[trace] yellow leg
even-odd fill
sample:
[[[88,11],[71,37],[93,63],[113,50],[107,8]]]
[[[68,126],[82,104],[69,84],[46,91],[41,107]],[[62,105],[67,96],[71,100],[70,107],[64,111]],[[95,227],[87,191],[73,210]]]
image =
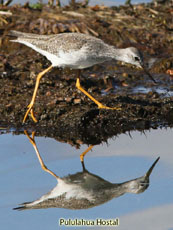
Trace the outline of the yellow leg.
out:
[[[93,97],[86,91],[81,87],[80,83],[80,79],[78,78],[77,77],[76,86],[77,88],[87,96],[93,101],[96,103],[99,109],[108,109],[117,110],[121,110],[121,108],[115,107],[113,108],[105,106],[98,101]]]
[[[41,157],[37,147],[34,139],[35,133],[36,132],[32,132],[32,138],[29,136],[26,130],[24,130],[25,135],[27,136],[30,142],[33,146],[35,150],[37,156],[41,166],[43,170],[49,173],[55,177],[56,179],[60,179],[59,178],[55,173],[48,169],[46,165],[44,163]]]
[[[84,160],[84,156],[93,148],[93,145],[89,146],[80,156],[80,159],[82,163]]]
[[[40,81],[43,75],[53,68],[51,65],[50,67],[49,67],[40,73],[39,73],[37,77],[34,91],[31,102],[30,103],[27,107],[28,109],[26,113],[25,114],[23,121],[24,124],[29,113],[31,113],[31,116],[34,122],[37,122],[37,120],[34,115],[33,108],[35,102],[36,96]]]

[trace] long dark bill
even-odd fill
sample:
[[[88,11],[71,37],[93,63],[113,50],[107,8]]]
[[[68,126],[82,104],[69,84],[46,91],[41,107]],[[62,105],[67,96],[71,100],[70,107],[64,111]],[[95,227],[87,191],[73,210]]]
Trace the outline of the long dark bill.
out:
[[[157,82],[152,76],[146,68],[147,67],[143,66],[142,67],[144,71],[154,83],[158,83]]]
[[[152,165],[146,174],[146,177],[149,177],[153,169],[159,160],[160,158],[159,156]]]

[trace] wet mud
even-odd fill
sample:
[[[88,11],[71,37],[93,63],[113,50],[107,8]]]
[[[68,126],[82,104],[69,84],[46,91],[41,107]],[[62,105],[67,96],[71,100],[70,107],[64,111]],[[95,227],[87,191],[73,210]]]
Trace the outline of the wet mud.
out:
[[[173,121],[173,79],[172,75],[173,63],[173,25],[172,21],[173,7],[169,3],[164,5],[144,4],[132,6],[107,7],[101,6],[74,7],[66,6],[62,8],[43,6],[38,9],[34,9],[27,5],[23,6],[16,5],[9,7],[1,7],[1,11],[10,12],[10,14],[0,15],[0,122],[1,134],[5,128],[20,133],[25,129],[29,131],[36,130],[36,135],[52,137],[60,141],[67,142],[78,147],[81,143],[92,144],[98,144],[116,135],[134,130],[144,131],[153,128],[164,127],[172,127]],[[40,84],[34,108],[38,123],[34,124],[30,117],[24,125],[22,122],[26,109],[31,99],[37,74],[51,64],[45,58],[24,45],[11,43],[7,34],[12,29],[41,34],[48,34],[64,32],[80,32],[99,37],[109,44],[120,48],[134,46],[141,50],[150,72],[157,82],[155,85],[143,71],[133,66],[122,63],[108,62],[82,71],[81,85],[100,102],[107,106],[120,108],[120,110],[108,110],[100,109],[75,87],[76,77],[76,71],[68,69],[54,69],[43,77]]]

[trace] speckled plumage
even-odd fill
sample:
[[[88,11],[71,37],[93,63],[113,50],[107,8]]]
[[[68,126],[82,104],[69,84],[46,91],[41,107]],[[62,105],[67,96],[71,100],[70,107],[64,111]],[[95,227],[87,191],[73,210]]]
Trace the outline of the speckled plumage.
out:
[[[151,75],[144,69],[143,61],[142,57],[140,53],[135,47],[131,47],[123,49],[117,49],[105,43],[100,39],[85,34],[77,33],[67,33],[52,35],[39,35],[14,31],[10,31],[9,35],[17,37],[17,39],[11,41],[16,42],[24,44],[29,47],[33,49],[43,55],[51,62],[50,66],[38,74],[37,77],[33,95],[30,103],[24,117],[23,121],[24,123],[30,112],[32,118],[34,122],[38,121],[34,115],[33,108],[35,102],[39,84],[41,78],[49,71],[54,67],[67,67],[73,69],[82,69],[90,67],[96,64],[102,63],[111,59],[118,60],[125,62],[130,63],[139,67],[143,68],[150,78],[155,82]],[[76,87],[88,97],[97,105],[99,109],[111,109],[118,110],[121,108],[111,108],[104,105],[97,100],[85,90],[81,87],[80,82],[80,71],[78,71],[76,83]]]
[[[11,31],[10,35],[18,37],[17,39],[12,41],[25,44],[43,55],[47,57],[48,60],[50,60],[53,66],[66,67],[77,69],[81,69],[89,67],[94,65],[100,63],[107,61],[111,59],[120,60],[134,64],[138,66],[141,66],[142,59],[141,55],[137,49],[133,47],[128,48],[124,49],[117,49],[105,43],[100,39],[96,38],[92,36],[80,33],[65,33],[53,35],[39,35],[15,31]],[[137,62],[132,56],[137,56],[139,60]]]
[[[103,53],[102,50],[106,46],[107,48],[107,46],[102,40],[85,34],[79,33],[64,33],[52,35],[40,35],[15,31],[11,31],[11,34],[19,38],[15,41],[18,42],[26,41],[38,47],[39,48],[49,52],[55,55],[58,55],[60,49],[61,50],[65,52],[70,52],[68,51],[72,50],[76,51],[79,50],[84,46],[88,46],[86,47],[90,50],[89,51],[93,50],[98,53]]]
[[[157,158],[145,175],[141,177],[128,181],[121,183],[113,183],[109,182],[98,176],[89,172],[83,168],[83,172],[81,172],[62,178],[56,177],[58,183],[55,188],[48,193],[44,195],[39,199],[32,202],[28,202],[21,204],[21,206],[14,209],[22,210],[29,209],[54,208],[53,207],[72,209],[86,209],[94,207],[109,201],[114,198],[121,196],[126,193],[142,193],[148,188],[149,184],[149,177],[153,169],[158,162],[159,158]]]

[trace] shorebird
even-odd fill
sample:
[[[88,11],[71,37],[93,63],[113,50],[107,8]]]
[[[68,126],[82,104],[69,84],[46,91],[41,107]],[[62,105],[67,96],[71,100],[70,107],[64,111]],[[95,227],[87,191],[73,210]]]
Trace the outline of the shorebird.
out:
[[[86,91],[81,87],[80,82],[80,70],[112,59],[121,61],[132,64],[144,69],[144,70],[155,83],[155,81],[146,69],[144,65],[142,55],[135,47],[131,47],[123,49],[118,49],[105,43],[100,39],[85,34],[79,33],[65,33],[53,35],[42,35],[27,33],[16,31],[10,31],[9,35],[13,36],[18,38],[10,41],[14,42],[21,43],[33,49],[39,53],[45,56],[52,64],[46,69],[38,74],[32,99],[24,116],[23,123],[25,122],[29,112],[34,122],[38,122],[34,115],[33,108],[35,102],[37,91],[39,86],[40,80],[44,75],[54,67],[67,67],[78,70],[76,83],[76,87],[93,101],[96,103],[99,109],[115,109],[119,110],[121,108],[111,108],[106,106],[102,104],[94,98]]]
[[[151,174],[153,169],[157,163],[160,157],[158,157],[149,169],[144,176],[121,183],[113,183],[109,182],[98,176],[87,171],[83,161],[82,162],[83,171],[78,173],[61,178],[54,173],[46,167],[41,157],[35,142],[33,133],[31,137],[25,132],[34,148],[40,163],[43,170],[49,173],[57,179],[57,185],[51,191],[44,195],[40,198],[32,202],[27,202],[22,204],[18,207],[13,209],[21,210],[32,209],[40,209],[58,207],[56,208],[75,209],[86,209],[94,207],[102,204],[112,199],[123,195],[126,193],[136,193],[136,194],[144,192],[149,186],[149,178]]]

